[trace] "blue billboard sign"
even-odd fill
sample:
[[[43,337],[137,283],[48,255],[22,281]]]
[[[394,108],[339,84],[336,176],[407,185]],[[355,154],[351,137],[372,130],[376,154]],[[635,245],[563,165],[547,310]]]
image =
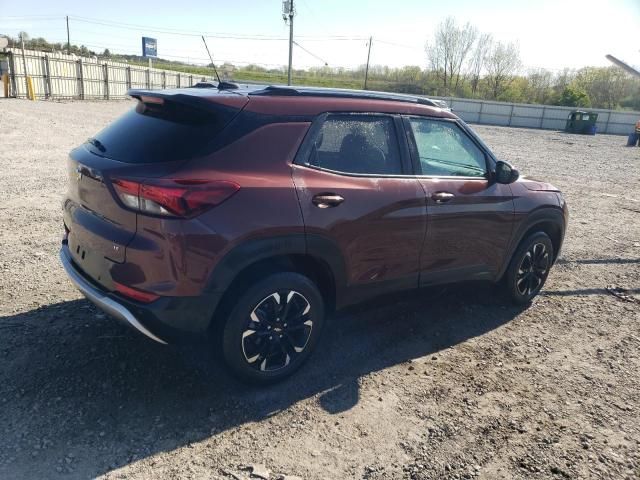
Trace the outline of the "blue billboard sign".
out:
[[[142,37],[142,57],[157,57],[157,39],[148,37]]]

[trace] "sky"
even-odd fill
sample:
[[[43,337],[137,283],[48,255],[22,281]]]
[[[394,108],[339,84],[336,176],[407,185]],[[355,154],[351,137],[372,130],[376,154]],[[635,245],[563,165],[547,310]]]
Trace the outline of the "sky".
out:
[[[366,62],[368,37],[372,36],[371,64],[395,67],[406,65],[426,66],[424,45],[433,35],[438,23],[448,16],[454,16],[459,23],[470,22],[483,32],[491,33],[496,40],[518,43],[524,70],[542,68],[558,71],[567,68],[610,65],[604,56],[610,53],[636,66],[640,66],[640,0],[446,0],[295,0],[294,39],[303,49],[294,45],[294,67],[305,68],[327,64],[333,67],[355,68]],[[118,53],[140,54],[141,35],[157,38],[159,57],[208,64],[206,51],[199,35],[205,33],[215,63],[227,61],[237,64],[257,63],[269,67],[286,65],[288,58],[288,28],[282,20],[282,0],[238,0],[140,1],[30,0],[19,2],[0,0],[0,33],[16,36],[23,29],[33,37],[41,36],[51,41],[66,42],[65,15],[70,17],[71,42],[101,52],[106,48]]]

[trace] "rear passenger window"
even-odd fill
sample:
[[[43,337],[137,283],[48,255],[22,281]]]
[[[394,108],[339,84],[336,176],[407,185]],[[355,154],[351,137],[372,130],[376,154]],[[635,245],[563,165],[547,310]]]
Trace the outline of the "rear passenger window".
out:
[[[384,116],[342,115],[334,115],[325,120],[312,146],[308,164],[314,166],[339,172],[360,174],[383,175],[402,173],[401,161],[393,118]]]

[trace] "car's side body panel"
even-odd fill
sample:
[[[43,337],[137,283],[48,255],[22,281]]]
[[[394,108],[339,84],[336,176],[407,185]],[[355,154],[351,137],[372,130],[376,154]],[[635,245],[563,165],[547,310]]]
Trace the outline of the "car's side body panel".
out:
[[[338,244],[346,260],[348,286],[396,280],[400,282],[398,286],[417,286],[419,267],[417,261],[426,230],[426,209],[423,190],[419,182],[412,178],[394,178],[359,176],[346,176],[301,165],[294,165],[294,178],[307,234],[326,236]],[[340,195],[344,198],[344,204],[331,208],[320,208],[313,204],[313,197],[324,192]]]
[[[191,178],[233,181],[241,186],[239,191],[225,202],[195,218],[187,220],[163,219],[139,215],[137,233],[127,250],[127,262],[130,268],[140,267],[141,276],[135,284],[137,288],[164,295],[200,295],[206,287],[219,290],[211,276],[216,266],[226,254],[240,244],[262,238],[275,238],[282,235],[304,234],[304,228],[295,190],[293,186],[291,162],[308,127],[307,123],[280,123],[263,126],[205,158],[194,160],[174,175],[175,178]]]
[[[401,116],[425,116],[459,124],[471,138],[475,136],[451,112],[417,103],[380,99],[246,95],[241,93],[211,94],[180,90],[160,93],[137,93],[169,99],[174,94],[181,105],[203,107],[203,101],[220,104],[233,113],[225,127],[204,144],[201,155],[171,163],[123,165],[81,147],[74,152],[68,168],[71,188],[64,204],[64,221],[70,231],[63,243],[63,255],[90,283],[133,313],[149,330],[164,338],[181,331],[198,334],[206,331],[222,298],[241,273],[255,264],[277,258],[309,258],[327,270],[337,308],[390,291],[465,279],[497,280],[502,276],[519,242],[535,225],[552,225],[560,231],[556,244],[561,245],[567,221],[566,205],[557,191],[545,183],[521,180],[509,185],[495,183],[492,172],[496,160],[483,143],[488,169],[486,178],[428,177],[417,169]],[[298,159],[317,120],[332,113],[379,114],[393,119],[402,173],[390,175],[345,174],[316,167]],[[168,218],[131,212],[119,201],[108,182],[100,184],[100,175],[113,175],[142,182],[151,178],[234,182],[240,189],[218,205],[193,218]],[[161,297],[145,305],[114,292],[114,282]],[[336,208],[319,208],[314,197],[319,194],[336,194],[344,199]],[[448,203],[436,202],[431,196],[444,190],[454,196]],[[82,247],[99,255],[83,263]]]
[[[403,117],[404,130],[407,137],[413,167],[425,190],[428,216],[426,237],[421,257],[421,285],[427,285],[465,280],[495,280],[502,263],[505,247],[509,245],[514,223],[514,208],[510,186],[498,183],[494,180],[492,172],[495,167],[495,160],[488,149],[466,125],[455,119],[413,115]],[[474,177],[435,175],[423,170],[416,136],[411,125],[412,119],[434,125],[445,125],[474,146],[483,158],[485,175]]]
[[[506,260],[501,270],[502,274],[506,269],[509,260],[528,231],[537,226],[546,225],[555,229],[553,238],[555,250],[554,255],[554,262],[557,258],[565,236],[569,215],[566,203],[557,190],[548,184],[541,185],[541,182],[528,180],[524,177],[510,185],[513,195],[515,218],[515,224],[511,242],[505,253]]]
[[[428,226],[426,240],[421,259],[421,284],[427,284],[464,279],[494,280],[502,264],[506,248],[509,244],[514,223],[514,210],[511,192],[509,185],[499,184],[485,179],[429,178],[421,177],[421,181],[427,193]],[[439,203],[434,198],[440,191],[449,193],[454,196],[445,203]]]

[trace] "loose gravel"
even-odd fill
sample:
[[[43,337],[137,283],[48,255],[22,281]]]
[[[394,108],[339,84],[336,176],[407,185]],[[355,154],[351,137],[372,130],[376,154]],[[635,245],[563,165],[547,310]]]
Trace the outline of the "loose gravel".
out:
[[[541,478],[640,478],[640,302],[640,244],[640,148],[627,148],[622,136],[576,136],[557,132],[480,126],[475,128],[500,158],[514,162],[523,173],[550,181],[564,191],[572,215],[565,246],[542,294],[527,309],[510,306],[498,288],[490,286],[450,287],[383,299],[338,314],[332,318],[316,354],[295,377],[270,388],[256,389],[239,384],[200,349],[163,347],[116,323],[85,302],[65,277],[57,256],[62,231],[61,201],[66,185],[65,161],[68,151],[132,106],[131,102],[35,102],[0,99],[0,379],[0,478],[187,478],[202,479],[289,478],[322,479]],[[609,285],[626,291],[622,298],[606,291]]]

